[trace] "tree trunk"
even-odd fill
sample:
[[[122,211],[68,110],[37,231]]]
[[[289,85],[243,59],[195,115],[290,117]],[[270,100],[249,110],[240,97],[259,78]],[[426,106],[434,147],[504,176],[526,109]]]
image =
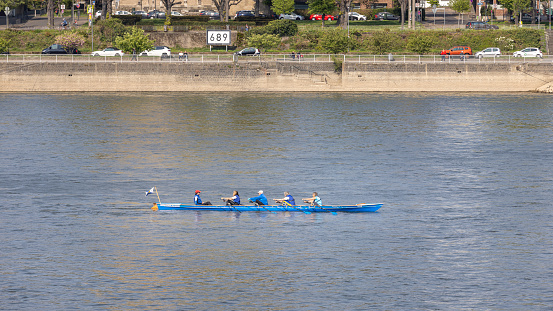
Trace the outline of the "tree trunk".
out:
[[[107,14],[108,0],[102,0],[102,10],[101,19],[104,20],[106,19]]]
[[[47,16],[48,22],[47,20],[48,26],[48,28],[52,29],[54,26],[54,0],[48,0],[47,5]]]
[[[230,0],[224,0],[225,2],[225,22],[228,22],[229,20],[229,14]]]

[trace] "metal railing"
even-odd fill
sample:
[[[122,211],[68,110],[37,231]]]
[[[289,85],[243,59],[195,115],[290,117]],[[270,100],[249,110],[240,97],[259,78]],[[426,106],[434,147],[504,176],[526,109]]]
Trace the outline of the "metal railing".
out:
[[[134,58],[129,54],[118,56],[95,56],[84,54],[54,55],[32,54],[5,54],[0,56],[0,62],[11,63],[96,63],[185,63],[193,64],[202,63],[231,63],[235,62],[242,63],[268,62],[323,63],[339,62],[352,63],[462,63],[479,64],[502,63],[553,63],[553,55],[545,55],[541,58],[533,57],[514,57],[510,55],[504,55],[496,57],[477,58],[473,56],[423,55],[367,55],[360,54],[356,55],[344,54],[335,55],[329,54],[265,54],[254,56],[238,56],[234,54],[190,54],[186,57],[180,57],[174,54],[169,57],[138,56]]]

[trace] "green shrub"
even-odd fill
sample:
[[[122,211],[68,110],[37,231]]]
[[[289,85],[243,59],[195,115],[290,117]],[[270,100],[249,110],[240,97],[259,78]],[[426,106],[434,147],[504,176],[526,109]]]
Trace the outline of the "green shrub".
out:
[[[373,33],[371,37],[368,38],[368,49],[371,53],[378,54],[383,55],[381,54],[386,54],[393,51],[398,47],[402,45],[402,38],[397,33],[393,33],[386,31],[378,31]]]
[[[259,48],[270,49],[277,47],[281,41],[279,36],[271,34],[255,34],[250,36],[246,39],[249,46],[255,47]]]
[[[142,17],[138,15],[114,15],[111,17],[117,19],[121,20],[122,24],[128,26],[135,25],[140,21],[142,20]]]
[[[260,34],[270,34],[282,36],[295,36],[298,32],[298,27],[296,23],[290,20],[286,20],[274,20],[270,22],[265,26],[261,27],[257,27],[249,31],[247,35]]]
[[[121,19],[110,18],[105,20],[98,20],[96,21],[94,30],[95,36],[99,36],[101,41],[105,41],[108,46],[114,43],[116,38],[125,34],[128,30],[128,27],[124,26]]]
[[[407,49],[419,55],[425,54],[431,51],[432,47],[433,49],[434,42],[433,38],[427,35],[421,34],[417,34],[413,36],[411,36],[408,40],[407,45]]]
[[[0,39],[0,53],[3,53],[9,51],[9,40],[1,38]]]
[[[351,40],[347,35],[347,31],[340,29],[333,29],[335,30],[327,31],[323,32],[320,38],[319,43],[319,48],[325,52],[334,54],[345,53],[350,49],[354,49],[356,46],[355,40]]]

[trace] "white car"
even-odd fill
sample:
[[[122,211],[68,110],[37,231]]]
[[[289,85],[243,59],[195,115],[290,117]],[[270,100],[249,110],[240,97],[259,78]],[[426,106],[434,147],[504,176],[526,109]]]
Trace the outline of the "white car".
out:
[[[543,56],[542,52],[537,48],[531,47],[518,51],[514,52],[513,55],[515,57],[537,57],[542,58]]]
[[[356,12],[349,12],[348,15],[350,20],[367,20],[366,16],[364,15],[362,15]]]
[[[281,14],[279,15],[279,19],[297,20],[304,20],[304,17],[300,15],[298,15],[292,12],[293,13],[287,13]]]
[[[484,57],[497,57],[501,56],[501,52],[499,48],[491,47],[490,47],[476,53],[475,56],[475,57],[480,59]]]
[[[171,11],[171,16],[184,16],[183,14],[177,11]]]
[[[117,11],[113,14],[116,15],[132,15],[130,12],[126,11]]]
[[[154,48],[153,49],[144,51],[140,53],[140,56],[154,56],[166,58],[171,57],[171,49],[166,46],[154,46]]]
[[[98,10],[97,12],[96,10],[95,17],[95,18],[99,18],[102,14],[102,10]]]
[[[99,51],[95,51],[90,54],[93,56],[123,56],[124,54],[122,50],[112,47],[108,47],[103,50]]]

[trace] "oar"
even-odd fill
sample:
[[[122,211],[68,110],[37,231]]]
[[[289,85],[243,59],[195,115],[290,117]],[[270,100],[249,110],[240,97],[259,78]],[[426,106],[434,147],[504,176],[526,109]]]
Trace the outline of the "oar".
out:
[[[227,203],[231,208],[240,213],[242,212],[240,211],[233,206],[232,204],[228,203]]]
[[[320,208],[324,210],[333,214],[333,215],[337,215],[338,214],[334,211],[331,211],[326,208],[325,208],[321,206],[317,206]]]
[[[277,214],[275,213],[277,212],[271,211],[269,210],[262,205],[260,205],[256,202],[255,204],[257,207],[261,207],[267,211],[271,213]]]
[[[311,212],[303,210],[291,205],[291,204],[286,201],[281,202],[283,203],[283,205],[291,207],[299,211],[301,211],[305,213],[306,214],[311,214]]]

